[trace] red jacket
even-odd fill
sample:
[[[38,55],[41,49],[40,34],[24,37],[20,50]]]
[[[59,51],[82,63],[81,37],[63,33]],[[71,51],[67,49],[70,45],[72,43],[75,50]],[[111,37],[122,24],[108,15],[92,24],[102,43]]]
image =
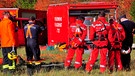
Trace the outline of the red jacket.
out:
[[[0,31],[1,43],[1,47],[8,47],[17,46],[16,41],[17,37],[15,31],[15,26],[11,20],[7,18],[3,18],[3,19],[0,23]]]
[[[71,24],[69,30],[69,39],[70,43],[72,41],[74,41],[75,37],[78,41],[78,43],[82,43],[84,40],[86,36],[87,31],[86,28],[86,27],[81,20],[77,20],[76,22]],[[79,28],[78,26],[79,24]]]
[[[123,26],[118,23],[114,21],[111,25],[111,29],[109,30],[108,37],[109,42],[112,44],[114,43],[115,39],[113,36],[114,32],[115,33],[117,32],[113,29],[118,29],[120,33],[119,35],[120,37],[119,36],[119,41],[121,41],[122,42],[125,38],[125,32]]]
[[[106,37],[110,28],[110,26],[108,22],[106,21],[105,17],[100,17],[94,22],[93,23],[90,27],[90,37],[89,35],[91,42],[92,40],[93,44],[100,47],[101,46],[102,47],[103,46],[107,46],[108,44],[108,42],[107,37]],[[103,40],[97,39],[100,37],[96,38],[97,35],[96,34],[100,33],[96,31],[102,31],[102,33],[104,36],[105,40]]]

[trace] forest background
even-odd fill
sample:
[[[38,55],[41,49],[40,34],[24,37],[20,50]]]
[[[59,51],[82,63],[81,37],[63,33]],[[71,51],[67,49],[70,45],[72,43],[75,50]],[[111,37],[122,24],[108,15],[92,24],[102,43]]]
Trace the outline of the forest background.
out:
[[[71,3],[86,2],[115,2],[117,3],[119,7],[118,8],[119,12],[118,10],[118,16],[122,15],[124,13],[126,14],[128,18],[134,21],[135,21],[135,8],[134,10],[135,6],[135,0],[0,0],[0,7],[2,8],[6,8],[10,7],[11,9],[11,7],[18,8],[29,9],[42,10],[47,11],[47,9],[50,3],[51,4],[64,3],[66,2]]]

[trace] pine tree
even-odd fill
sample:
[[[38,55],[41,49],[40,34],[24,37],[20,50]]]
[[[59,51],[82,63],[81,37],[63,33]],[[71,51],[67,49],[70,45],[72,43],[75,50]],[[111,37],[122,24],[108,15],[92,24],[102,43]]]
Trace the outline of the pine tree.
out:
[[[135,21],[135,0],[133,0],[132,4],[131,5],[130,14],[132,17],[133,21]]]
[[[34,6],[37,1],[38,0],[16,0],[15,4],[14,2],[14,7],[27,9],[34,9]]]

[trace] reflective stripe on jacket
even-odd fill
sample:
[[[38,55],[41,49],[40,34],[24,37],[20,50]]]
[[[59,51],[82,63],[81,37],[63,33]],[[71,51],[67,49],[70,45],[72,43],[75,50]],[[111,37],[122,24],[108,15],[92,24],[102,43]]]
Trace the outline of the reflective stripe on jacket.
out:
[[[98,29],[102,30],[100,29],[105,30],[103,29],[107,30],[102,32],[102,33],[105,37],[107,35],[110,28],[110,26],[108,22],[106,21],[105,17],[99,17],[95,22],[94,21],[90,27],[90,35],[89,36],[91,41],[93,41],[93,44],[97,46],[97,47],[101,46],[104,47],[102,46],[107,46],[108,44],[107,36],[105,40],[101,40],[101,41],[97,39],[96,41],[95,38],[95,34],[97,34],[96,30],[97,32]]]

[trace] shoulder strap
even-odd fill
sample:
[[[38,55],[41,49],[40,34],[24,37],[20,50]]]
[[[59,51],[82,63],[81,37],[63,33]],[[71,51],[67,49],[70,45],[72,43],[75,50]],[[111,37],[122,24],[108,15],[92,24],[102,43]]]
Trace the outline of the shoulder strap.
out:
[[[98,21],[101,22],[103,25],[106,30],[106,27],[104,23],[100,20]]]

